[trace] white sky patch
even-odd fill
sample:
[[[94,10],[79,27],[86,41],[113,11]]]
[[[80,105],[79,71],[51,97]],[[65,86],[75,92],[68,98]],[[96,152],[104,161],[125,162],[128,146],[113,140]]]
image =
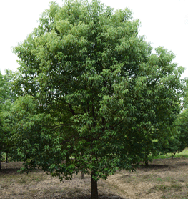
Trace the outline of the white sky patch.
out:
[[[187,60],[188,52],[187,48],[188,44],[188,0],[114,0],[101,0],[101,2],[116,9],[123,9],[127,7],[133,12],[133,19],[139,19],[141,23],[139,30],[139,35],[145,35],[145,39],[150,42],[153,48],[160,46],[162,46],[168,50],[172,51],[177,57],[172,61],[178,64],[178,66],[182,66],[186,69],[182,77],[188,77],[188,62]],[[20,66],[16,62],[17,57],[12,52],[11,47],[15,47],[19,42],[23,42],[26,38],[34,29],[38,24],[37,22],[40,16],[45,9],[49,8],[49,4],[50,0],[5,0],[0,0],[0,20],[1,24],[0,41],[0,70],[3,74],[5,69],[10,69],[14,71]],[[62,5],[62,0],[55,0],[60,5]]]

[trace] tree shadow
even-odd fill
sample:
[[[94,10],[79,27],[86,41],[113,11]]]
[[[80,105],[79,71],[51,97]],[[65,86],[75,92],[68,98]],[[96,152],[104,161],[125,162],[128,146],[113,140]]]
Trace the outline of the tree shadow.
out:
[[[21,174],[17,171],[21,168],[8,168],[4,169],[1,169],[0,172],[0,176],[5,174],[8,175],[6,174],[13,175],[17,175]]]
[[[17,175],[22,174],[22,172],[18,172],[21,168],[22,167],[18,167],[14,168],[2,168],[0,171],[0,176],[5,174],[8,175],[6,174],[13,175]],[[37,169],[33,170],[32,170],[28,173],[33,172],[40,172],[43,170]],[[27,174],[25,171],[24,174]]]
[[[144,165],[138,165],[140,166],[136,169],[139,170],[147,171],[156,170],[162,170],[160,169],[164,170],[168,170],[172,168],[172,166],[170,165],[146,165],[148,166]]]
[[[103,195],[99,195],[99,199],[126,199],[124,198],[123,198],[119,196],[114,195],[112,196]],[[71,197],[63,197],[63,199],[89,199],[92,197],[89,195],[85,195],[85,196]],[[61,199],[59,198],[53,198],[56,199]]]
[[[22,174],[22,172],[18,172],[23,165],[21,162],[19,163],[12,162],[6,163],[3,162],[2,169],[0,171],[0,176],[2,177],[8,175],[13,175],[17,176],[21,174]],[[75,194],[72,194],[71,192],[66,195],[62,194],[64,193],[59,193],[61,194],[57,196],[53,196],[54,199],[58,199],[62,198],[67,199],[90,199],[91,197],[91,195],[90,194],[82,193],[75,192]],[[125,199],[113,193],[106,193],[102,191],[103,192],[99,194],[99,199]],[[28,173],[35,172],[40,172],[44,170],[38,169],[36,167],[36,170],[32,170]],[[89,179],[91,178],[87,179],[87,176],[84,177],[86,178],[82,180],[86,181],[89,180],[87,183],[91,180]],[[24,174],[26,174],[25,171]],[[45,173],[44,175],[46,175]],[[45,196],[44,198],[46,198]]]

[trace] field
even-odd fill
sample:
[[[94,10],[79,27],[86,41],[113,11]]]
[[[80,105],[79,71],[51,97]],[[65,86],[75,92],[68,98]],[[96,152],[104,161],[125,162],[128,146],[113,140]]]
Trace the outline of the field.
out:
[[[187,151],[186,151],[173,158],[164,156],[154,160],[148,167],[142,166],[135,172],[121,171],[117,171],[115,175],[109,176],[107,180],[99,180],[98,184],[99,198],[104,199],[111,199],[109,198],[118,199],[157,199],[161,198],[178,199],[184,199],[188,198],[188,164]],[[21,174],[16,171],[21,167],[22,163],[20,162],[12,162],[6,163],[2,162],[2,170],[0,173],[0,198],[5,199],[27,199],[35,198],[46,199],[58,199],[62,198],[69,199],[90,199],[90,176],[85,174],[85,179],[80,180],[80,174],[74,176],[73,180],[65,180],[64,183],[60,182],[58,178],[53,178],[49,175],[46,175],[43,171],[39,170],[34,171],[28,174]]]

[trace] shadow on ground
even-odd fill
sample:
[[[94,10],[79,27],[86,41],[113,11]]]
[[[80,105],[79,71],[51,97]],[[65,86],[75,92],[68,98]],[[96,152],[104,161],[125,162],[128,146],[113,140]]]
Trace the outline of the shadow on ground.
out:
[[[2,162],[2,169],[0,172],[0,187],[1,185],[0,191],[4,192],[3,198],[26,199],[33,199],[31,198],[40,199],[91,199],[90,190],[90,175],[85,175],[85,179],[81,180],[79,176],[70,181],[66,181],[62,184],[58,179],[53,178],[51,179],[49,175],[46,175],[43,171],[39,169],[30,171],[28,177],[26,173],[18,172],[18,170],[22,167],[23,163],[19,162],[12,162],[6,163]],[[126,199],[121,197],[117,193],[112,191],[110,187],[107,191],[106,182],[101,182],[98,184],[99,194],[99,199]],[[81,187],[77,187],[76,185],[81,185]]]
[[[141,165],[136,169],[139,170],[151,170],[149,171],[154,170],[162,170],[160,169],[164,170],[163,169],[167,170],[171,168],[173,166],[167,165],[152,165],[144,166],[146,165]]]

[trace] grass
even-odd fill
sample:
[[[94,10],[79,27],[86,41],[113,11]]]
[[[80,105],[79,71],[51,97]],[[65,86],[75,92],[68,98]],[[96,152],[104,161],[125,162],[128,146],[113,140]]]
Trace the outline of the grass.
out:
[[[157,181],[161,181],[160,182],[164,180],[161,178],[157,178]]]
[[[182,190],[183,186],[179,184],[174,184],[170,185],[155,185],[152,189],[152,190],[156,190],[159,191],[159,190],[163,192],[167,192],[171,190],[180,191]]]
[[[188,148],[185,149],[181,152],[175,154],[175,155],[172,153],[168,153],[164,155],[159,155],[152,158],[155,159],[161,159],[176,158],[188,158]]]

